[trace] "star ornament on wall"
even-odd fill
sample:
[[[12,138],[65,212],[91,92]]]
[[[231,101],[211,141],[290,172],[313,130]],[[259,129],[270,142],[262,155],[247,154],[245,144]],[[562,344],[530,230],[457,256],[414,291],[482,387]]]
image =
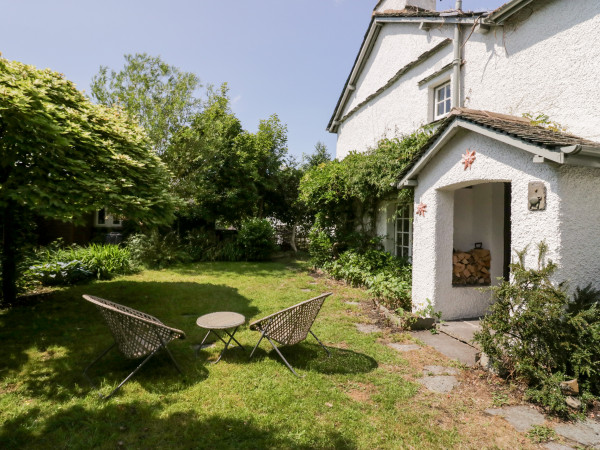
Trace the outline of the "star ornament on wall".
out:
[[[422,203],[417,204],[416,207],[416,214],[420,216],[424,217],[426,212],[427,212],[427,205],[421,202]]]
[[[462,163],[464,166],[464,170],[470,169],[476,158],[476,151],[474,150],[470,151],[468,148],[463,156],[462,154]]]

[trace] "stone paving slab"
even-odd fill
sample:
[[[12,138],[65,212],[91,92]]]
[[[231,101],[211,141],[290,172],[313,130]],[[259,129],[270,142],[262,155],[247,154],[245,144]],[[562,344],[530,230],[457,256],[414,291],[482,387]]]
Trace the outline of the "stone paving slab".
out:
[[[388,346],[398,351],[403,352],[418,350],[422,347],[416,344],[405,344],[393,343],[389,343]]]
[[[458,369],[448,367],[432,365],[428,365],[423,367],[423,372],[428,375],[430,374],[435,375],[458,375],[459,371]]]
[[[525,406],[506,406],[508,407],[489,409],[485,410],[486,413],[491,415],[503,417],[508,422],[519,432],[526,432],[534,425],[543,425],[545,422],[545,416],[535,409]]]
[[[478,347],[478,346],[473,339],[475,332],[480,330],[481,328],[478,321],[450,321],[439,324],[439,329],[441,332],[449,335],[465,343]]]
[[[449,358],[457,360],[463,364],[470,367],[475,366],[476,360],[477,350],[471,346],[463,343],[446,334],[441,333],[435,335],[428,331],[412,331],[410,334],[414,337],[424,342]]]
[[[570,424],[561,424],[553,427],[557,434],[586,446],[590,446],[594,448],[600,448],[600,423],[589,420],[585,420],[587,421]]]
[[[360,302],[352,301],[345,301],[344,303],[348,305],[356,306],[360,305]]]
[[[459,383],[457,379],[453,376],[425,376],[417,381],[431,391],[439,393],[448,393],[452,391]]]
[[[375,325],[371,324],[363,324],[360,323],[356,324],[356,327],[359,332],[366,333],[375,333],[380,332],[383,330],[382,329]]]
[[[548,450],[571,450],[574,448],[573,447],[558,443],[553,442],[549,442],[545,444],[544,443],[543,447]]]

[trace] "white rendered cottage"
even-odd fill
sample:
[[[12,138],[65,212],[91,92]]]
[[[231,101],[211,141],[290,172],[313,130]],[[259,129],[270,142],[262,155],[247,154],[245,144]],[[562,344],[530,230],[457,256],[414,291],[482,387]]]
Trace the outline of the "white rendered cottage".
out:
[[[413,258],[413,302],[417,308],[429,299],[446,320],[482,316],[491,302],[491,295],[478,289],[489,280],[479,279],[458,287],[454,282],[458,273],[471,268],[464,264],[457,269],[455,251],[465,252],[480,246],[492,256],[486,268],[493,284],[497,277],[507,277],[512,251],[530,247],[529,264],[534,264],[536,244],[544,240],[549,248],[548,257],[560,265],[556,281],[567,281],[571,289],[591,282],[600,289],[600,88],[600,0],[512,0],[493,12],[462,12],[460,0],[452,12],[435,12],[435,0],[380,0],[375,10],[360,50],[327,129],[338,134],[337,157],[341,159],[351,150],[364,151],[382,138],[410,132],[433,121],[439,126],[432,138],[402,175],[397,187],[414,189],[416,205],[401,212],[399,220],[392,220],[397,214],[394,203],[382,204],[377,226],[377,234],[386,235],[386,249]],[[544,113],[568,129],[568,133],[546,130],[523,119],[523,113]]]

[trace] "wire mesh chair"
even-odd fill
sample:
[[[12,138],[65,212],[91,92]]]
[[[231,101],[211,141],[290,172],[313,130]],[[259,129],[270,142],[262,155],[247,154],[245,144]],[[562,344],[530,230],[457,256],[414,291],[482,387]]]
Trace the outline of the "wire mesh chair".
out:
[[[263,338],[266,338],[289,369],[295,375],[300,377],[288,362],[273,341],[277,342],[281,345],[293,345],[306,339],[309,332],[325,350],[330,357],[331,355],[329,351],[311,330],[313,324],[326,298],[333,294],[329,292],[314,298],[307,300],[258,320],[251,323],[249,327],[252,330],[261,332],[261,337],[252,351],[250,358],[251,358]]]
[[[89,295],[83,295],[83,298],[96,306],[102,315],[114,338],[115,342],[86,367],[83,373],[93,387],[94,383],[86,373],[90,368],[116,346],[121,353],[128,359],[138,359],[145,357],[141,364],[122,381],[105,399],[109,398],[117,391],[153,356],[161,349],[165,350],[178,371],[184,375],[167,346],[168,343],[175,339],[184,339],[186,335],[183,331],[166,326],[155,317],[136,310],[101,298]]]

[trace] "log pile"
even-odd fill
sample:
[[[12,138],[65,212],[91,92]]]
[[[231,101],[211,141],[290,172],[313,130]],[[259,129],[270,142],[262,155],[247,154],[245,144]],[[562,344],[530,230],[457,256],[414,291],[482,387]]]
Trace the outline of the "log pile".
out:
[[[458,286],[483,285],[491,285],[491,279],[490,271],[491,263],[491,255],[489,250],[483,249],[474,249],[468,252],[454,251],[453,256],[453,273],[452,284]]]

